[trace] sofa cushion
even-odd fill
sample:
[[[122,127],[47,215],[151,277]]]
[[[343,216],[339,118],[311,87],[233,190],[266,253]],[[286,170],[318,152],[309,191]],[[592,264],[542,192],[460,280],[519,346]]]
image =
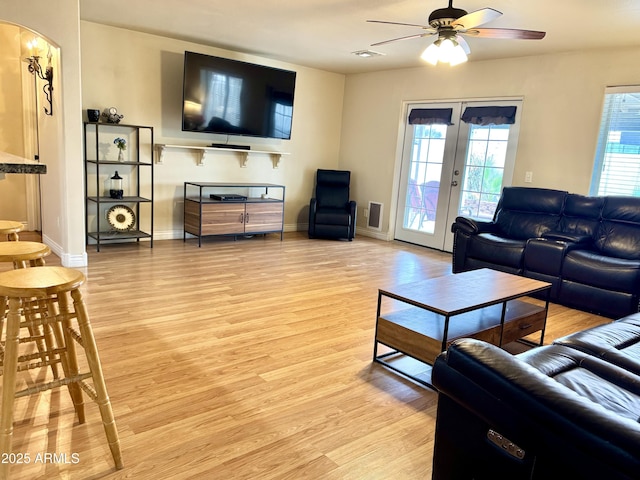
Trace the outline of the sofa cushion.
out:
[[[316,188],[316,197],[318,202],[318,206],[322,208],[341,208],[345,211],[349,202],[349,192],[348,188],[341,189],[337,189],[330,185],[320,184]]]
[[[599,227],[596,238],[595,245],[597,249],[605,255],[627,259],[640,259],[640,224],[636,225],[619,222],[603,220]]]
[[[551,345],[531,350],[516,356],[521,360],[537,369],[566,387],[572,390],[582,397],[615,414],[636,422],[640,421],[640,383],[637,376],[621,368],[581,351],[561,345]]]
[[[640,286],[640,260],[629,260],[608,256],[601,253],[588,250],[571,250],[565,257],[562,268],[562,280],[568,280],[612,291],[635,293]]]
[[[602,218],[606,220],[612,220],[640,225],[640,197],[618,196],[606,196],[602,213]]]
[[[501,234],[510,238],[524,240],[531,238],[540,237],[546,232],[557,228],[567,192],[547,189],[515,187],[504,187],[496,214],[495,222]]]
[[[524,250],[526,244],[526,240],[521,240],[506,238],[497,235],[486,233],[473,236],[469,243],[467,256],[471,258],[488,261],[494,263],[518,269],[522,266]]]
[[[597,230],[602,208],[604,203],[604,197],[590,197],[574,194],[568,194],[566,200],[559,226],[559,230],[564,233],[579,236],[583,236],[594,237]]]
[[[609,196],[605,198],[602,214],[602,220],[596,236],[595,247],[601,252],[606,255],[627,259],[640,259],[640,198],[636,197]]]
[[[539,188],[517,187],[504,187],[501,197],[498,208],[502,210],[506,210],[536,213],[543,213],[555,215],[560,215],[567,195],[566,191]]]
[[[339,225],[346,226],[350,226],[351,219],[349,211],[344,208],[318,208],[316,211],[316,224]]]
[[[521,240],[525,240],[532,238],[542,237],[547,232],[557,229],[560,216],[551,214],[524,212],[502,210],[497,213],[496,222],[501,234],[509,238]]]
[[[319,208],[339,208],[346,209],[350,199],[349,198],[350,192],[349,188],[350,184],[350,171],[334,170],[328,170],[321,169],[317,170],[316,196]]]
[[[640,376],[640,314],[636,313],[612,322],[597,326],[556,339],[553,344],[564,345],[590,354],[619,366]]]

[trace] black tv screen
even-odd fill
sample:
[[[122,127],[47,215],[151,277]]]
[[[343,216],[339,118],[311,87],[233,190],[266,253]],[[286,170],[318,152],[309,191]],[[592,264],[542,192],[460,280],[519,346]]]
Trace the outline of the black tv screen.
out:
[[[182,131],[237,135],[284,139],[290,139],[291,133],[296,72],[186,51],[184,61]]]

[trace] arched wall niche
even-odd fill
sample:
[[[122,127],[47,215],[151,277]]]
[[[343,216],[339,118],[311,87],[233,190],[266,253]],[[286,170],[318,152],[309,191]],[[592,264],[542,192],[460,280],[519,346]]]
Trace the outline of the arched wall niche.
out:
[[[37,58],[43,69],[50,65],[59,58],[59,48],[51,41],[33,30],[17,24],[1,21],[0,26],[0,50],[3,54],[0,58],[0,69],[3,87],[0,91],[0,102],[4,107],[0,112],[0,162],[18,162],[17,156],[27,162],[38,162],[40,157],[39,126],[39,116],[43,108],[50,108],[43,89],[46,82],[29,72],[29,58]],[[26,230],[42,231],[40,204],[40,183],[37,175],[4,175],[0,192],[0,217],[18,221],[25,225]]]
[[[39,188],[41,195],[42,238],[61,259],[63,266],[80,267],[87,265],[85,246],[83,215],[84,206],[83,197],[82,127],[80,61],[80,25],[78,0],[59,0],[53,10],[48,0],[32,0],[28,2],[7,2],[0,0],[2,7],[0,14],[0,40],[11,46],[12,66],[8,71],[0,71],[0,81],[4,84],[5,76],[13,75],[19,78],[30,76],[24,59],[30,55],[27,42],[35,37],[40,38],[42,55],[41,62],[46,66],[49,61],[47,54],[51,45],[51,62],[53,69],[53,115],[47,115],[43,110],[43,93],[37,89],[38,102],[28,103],[28,99],[22,91],[17,94],[21,103],[25,100],[24,111],[31,111],[26,117],[36,118],[37,130],[17,114],[0,115],[0,130],[9,125],[21,131],[22,146],[15,143],[11,148],[21,156],[29,158],[36,154],[47,168],[47,173],[40,176]],[[6,61],[5,49],[1,48],[0,62]],[[6,145],[6,141],[0,138],[0,152]],[[28,145],[37,145],[30,152]],[[30,136],[36,136],[35,142]],[[43,81],[39,80],[40,89]]]

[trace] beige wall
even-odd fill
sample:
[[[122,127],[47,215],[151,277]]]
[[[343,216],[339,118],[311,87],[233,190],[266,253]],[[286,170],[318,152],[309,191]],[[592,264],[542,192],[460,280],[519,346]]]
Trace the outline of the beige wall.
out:
[[[640,84],[640,64],[637,60],[640,48],[560,54],[470,63],[452,67],[426,67],[347,76],[340,157],[340,167],[353,171],[354,197],[359,206],[359,226],[365,226],[362,210],[370,200],[385,204],[382,238],[390,236],[389,226],[395,217],[397,179],[404,122],[402,116],[404,102],[515,97],[524,98],[518,148],[513,180],[513,185],[524,185],[524,171],[533,171],[533,182],[526,186],[565,189],[575,193],[588,194],[602,104],[604,87],[614,85]]]
[[[166,152],[162,163],[155,166],[155,238],[182,238],[182,207],[183,185],[184,181],[235,182],[266,182],[286,185],[285,230],[296,230],[301,223],[306,224],[309,200],[313,190],[315,169],[320,168],[338,168],[344,82],[345,76],[182,41],[82,21],[81,26],[82,50],[82,109],[115,106],[124,117],[123,123],[154,126],[155,143],[195,145],[205,146],[213,142],[226,142],[226,137],[207,134],[181,132],[183,56],[185,50],[226,57],[297,71],[292,137],[291,141],[271,140],[243,137],[230,137],[229,143],[250,144],[254,150],[279,151],[290,153],[282,158],[279,168],[274,169],[270,156],[251,154],[246,168],[241,168],[238,156],[232,152],[220,152],[208,157],[204,166],[198,166],[195,154],[187,151],[173,150]]]
[[[22,73],[24,65],[21,58],[20,39],[21,30],[18,26],[0,23],[0,151],[21,157],[25,156],[23,141],[24,136],[23,129]],[[0,218],[27,223],[26,190],[25,175],[6,175],[0,182]]]

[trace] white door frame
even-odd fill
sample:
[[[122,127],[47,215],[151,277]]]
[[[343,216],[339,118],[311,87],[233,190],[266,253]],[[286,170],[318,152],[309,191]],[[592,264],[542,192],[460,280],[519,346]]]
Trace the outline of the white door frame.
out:
[[[402,157],[404,149],[404,142],[406,131],[408,124],[407,120],[409,113],[410,106],[417,104],[429,104],[436,105],[442,103],[496,102],[513,101],[520,101],[524,105],[524,98],[519,96],[506,96],[502,97],[456,98],[451,99],[427,100],[403,100],[398,121],[398,129],[395,158],[392,191],[389,213],[389,226],[388,239],[391,241],[395,239],[395,231],[397,212],[397,208],[400,201],[400,179],[402,164]],[[521,111],[516,114],[520,117]]]

